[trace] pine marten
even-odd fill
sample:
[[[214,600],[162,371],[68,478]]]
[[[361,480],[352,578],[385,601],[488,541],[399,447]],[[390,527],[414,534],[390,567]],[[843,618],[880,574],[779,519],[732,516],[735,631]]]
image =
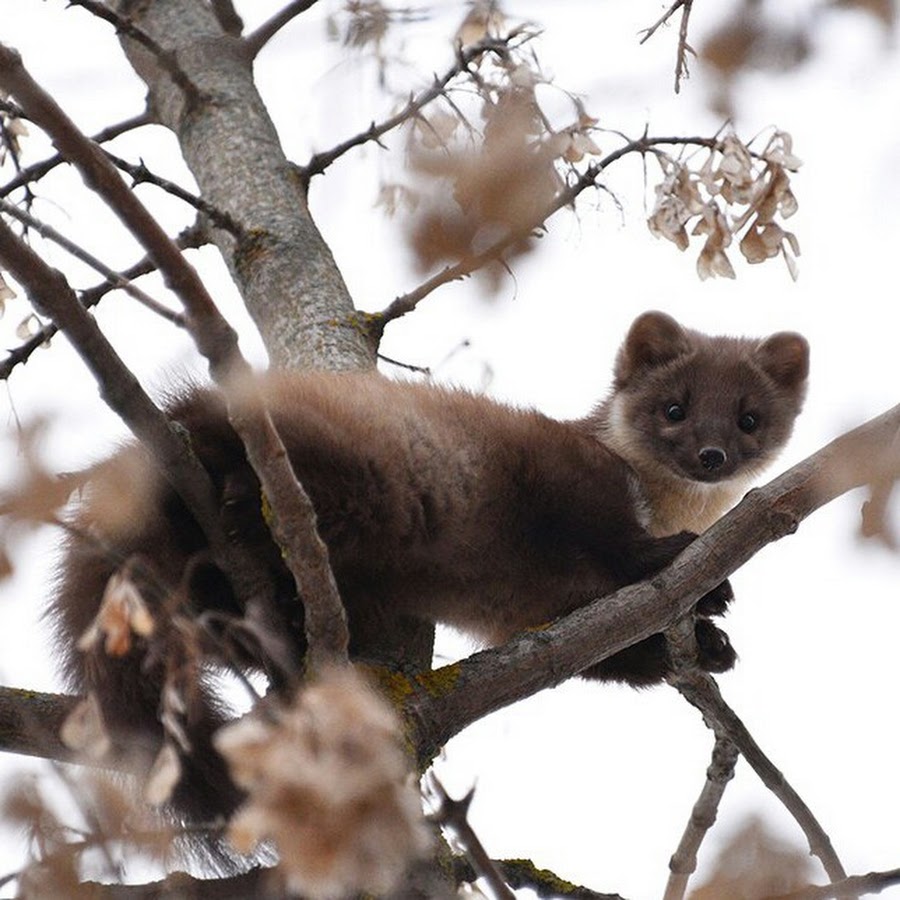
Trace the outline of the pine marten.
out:
[[[635,320],[617,356],[611,393],[583,420],[559,421],[463,391],[394,381],[376,374],[274,373],[261,377],[264,393],[299,480],[311,497],[350,624],[352,648],[367,631],[389,628],[400,615],[449,624],[488,644],[496,644],[660,570],[733,503],[786,443],[802,405],[808,372],[808,344],[800,335],[783,331],[764,339],[712,337],[684,328],[668,315],[651,311]],[[71,688],[94,694],[116,747],[148,762],[162,744],[161,696],[174,668],[166,653],[172,612],[213,613],[216,621],[239,620],[244,612],[224,576],[205,558],[205,537],[143,450],[135,444],[96,467],[67,540],[51,614]],[[300,659],[303,652],[302,608],[264,523],[259,487],[216,391],[191,388],[168,405],[168,414],[188,430],[193,449],[214,482],[229,535],[264,561],[284,612],[280,637]],[[208,687],[197,683],[186,692],[184,774],[173,801],[195,815],[231,810],[239,799],[209,738],[225,718]],[[75,647],[94,620],[109,578],[125,565],[158,623],[153,637],[134,636],[123,655],[110,655],[99,641],[85,651]],[[585,677],[647,685],[663,680],[670,666],[664,637],[658,634],[586,670]],[[730,669],[736,656],[726,636],[707,619],[723,612],[731,593],[726,583],[698,603],[699,664],[711,672]]]

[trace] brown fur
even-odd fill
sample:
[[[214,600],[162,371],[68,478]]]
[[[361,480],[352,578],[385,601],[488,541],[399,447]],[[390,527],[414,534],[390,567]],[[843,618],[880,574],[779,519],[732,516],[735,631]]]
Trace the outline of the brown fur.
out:
[[[540,625],[665,566],[693,537],[681,529],[705,527],[785,441],[800,405],[806,374],[806,344],[797,335],[778,335],[765,342],[710,338],[684,330],[666,315],[649,313],[634,324],[619,356],[613,393],[590,417],[575,423],[558,422],[535,412],[517,410],[462,391],[391,382],[375,374],[277,374],[264,377],[264,392],[297,474],[312,498],[355,639],[390,628],[400,615],[448,623],[488,643],[503,642],[524,628]],[[69,539],[52,613],[72,686],[95,691],[117,744],[150,759],[162,739],[157,710],[168,671],[158,636],[148,654],[140,639],[124,658],[75,650],[75,642],[93,620],[107,580],[125,560],[144,559],[153,575],[137,579],[158,616],[178,602],[239,619],[243,610],[222,575],[205,560],[205,542],[193,520],[138,447],[130,447],[97,468],[94,488],[78,515],[78,527],[91,530],[101,543]],[[195,389],[171,404],[170,414],[188,428],[196,451],[222,498],[224,520],[234,539],[253,549],[265,560],[283,607],[282,629],[298,657],[303,651],[302,610],[261,519],[258,484],[229,425],[219,396]],[[222,718],[208,691],[199,686],[188,713],[193,749],[177,801],[196,815],[234,807],[237,797],[209,740]],[[586,675],[643,685],[662,680],[669,666],[664,639],[659,634],[595,666]],[[697,623],[702,665],[717,672],[731,666],[735,656],[724,634],[703,618]],[[142,485],[139,498],[110,520],[102,500],[123,469],[129,484]],[[690,457],[710,446],[722,447],[728,459],[712,474]],[[736,414],[752,409],[766,425],[752,435],[736,435]],[[676,400],[689,408],[678,438],[664,416],[666,405]],[[702,614],[722,613],[730,595],[726,584],[701,602]]]

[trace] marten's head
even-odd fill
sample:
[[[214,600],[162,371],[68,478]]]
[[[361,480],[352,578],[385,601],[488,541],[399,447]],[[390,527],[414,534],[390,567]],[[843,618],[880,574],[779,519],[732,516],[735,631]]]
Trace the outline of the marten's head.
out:
[[[617,358],[613,393],[609,405],[611,429],[615,432],[617,449],[639,470],[648,467],[698,482],[711,483],[754,475],[772,459],[788,440],[805,395],[810,354],[806,340],[797,333],[780,332],[762,340],[706,335],[686,329],[662,312],[647,312],[634,321]]]

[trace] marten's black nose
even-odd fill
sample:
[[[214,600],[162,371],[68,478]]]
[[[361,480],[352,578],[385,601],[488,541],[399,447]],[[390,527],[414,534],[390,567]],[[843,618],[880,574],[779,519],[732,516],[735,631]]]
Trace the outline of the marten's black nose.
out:
[[[703,448],[699,453],[700,462],[704,469],[711,471],[718,469],[726,462],[727,457],[725,451],[716,447]]]

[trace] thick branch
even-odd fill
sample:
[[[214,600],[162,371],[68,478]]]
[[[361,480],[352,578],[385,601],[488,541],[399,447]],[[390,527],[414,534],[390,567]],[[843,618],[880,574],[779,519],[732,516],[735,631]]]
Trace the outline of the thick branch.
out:
[[[61,740],[59,736],[62,724],[81,700],[77,697],[0,686],[0,750],[8,752],[60,761],[72,761],[75,755]]]
[[[849,895],[863,895],[880,893],[890,887],[900,885],[900,868],[882,872],[871,872],[865,875],[849,877],[842,881],[825,886],[813,886],[786,894],[767,898],[767,900],[828,900]]]
[[[540,631],[530,632],[501,647],[476,654],[442,672],[446,678],[434,680],[444,689],[418,692],[406,705],[419,755],[426,760],[454,734],[488,713],[565,680],[593,664],[654,633],[661,632],[683,616],[698,599],[730,575],[767,544],[793,532],[811,512],[854,487],[876,481],[900,470],[900,461],[893,450],[894,437],[900,427],[900,405],[839,438],[760,489],[754,490],[735,508],[689,546],[670,566],[653,578],[601,598]]]

